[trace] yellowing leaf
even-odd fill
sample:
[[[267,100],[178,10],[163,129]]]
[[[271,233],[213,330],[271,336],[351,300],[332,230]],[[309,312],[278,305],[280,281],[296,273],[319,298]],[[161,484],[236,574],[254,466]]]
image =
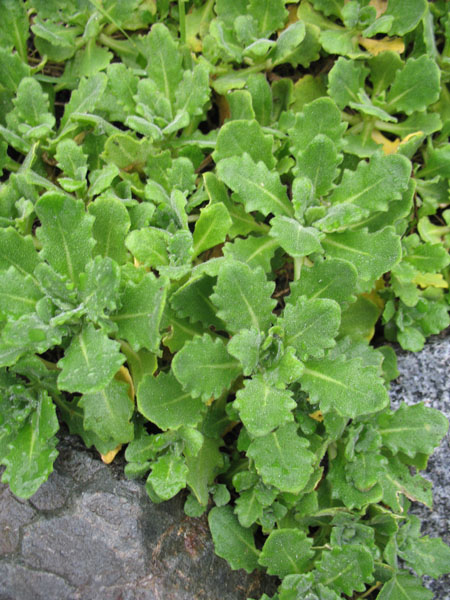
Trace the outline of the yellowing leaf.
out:
[[[128,384],[128,394],[132,402],[135,403],[135,390],[133,380],[129,371],[125,366],[121,366],[121,367],[115,376],[115,380],[122,381]]]
[[[376,17],[379,18],[386,11],[387,7],[387,0],[370,0],[369,5],[374,7],[376,10]]]
[[[389,154],[394,154],[397,150],[400,143],[400,139],[398,138],[392,141],[387,138],[378,130],[374,130],[371,136],[374,141],[382,146],[383,152],[388,155]]]
[[[322,422],[324,419],[322,411],[318,410],[308,415],[311,418],[319,422]]]
[[[119,444],[115,449],[111,450],[105,454],[100,454],[102,461],[106,464],[111,464],[115,457],[121,449],[123,444]]]
[[[422,136],[424,132],[422,131],[417,131],[409,134],[404,138],[401,140],[400,145],[404,144],[411,140],[412,139],[417,136]]]
[[[431,287],[442,288],[448,288],[448,283],[444,279],[442,273],[417,273],[411,281],[423,288]]]
[[[359,44],[363,46],[367,50],[374,56],[375,56],[385,51],[391,51],[396,52],[400,54],[404,52],[405,47],[404,42],[402,38],[393,38],[385,37],[378,40],[374,39],[364,38],[361,35],[359,39]]]

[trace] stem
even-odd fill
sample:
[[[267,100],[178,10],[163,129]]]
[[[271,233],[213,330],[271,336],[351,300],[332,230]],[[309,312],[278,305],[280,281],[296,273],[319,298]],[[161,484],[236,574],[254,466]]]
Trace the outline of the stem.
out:
[[[294,281],[298,281],[300,279],[301,271],[302,267],[304,263],[304,257],[299,257],[301,258],[296,257],[295,259],[294,257]]]
[[[183,46],[186,42],[186,32],[185,9],[185,0],[178,0],[179,16],[179,21],[180,41]]]
[[[45,366],[50,370],[60,370],[56,365],[56,364],[47,360],[42,357],[38,356],[38,357]]]
[[[31,72],[33,75],[41,71],[47,63],[48,59],[46,55],[45,54],[42,58],[42,59],[36,66],[31,69]]]
[[[378,582],[370,588],[363,594],[357,597],[360,599],[365,598],[370,595],[370,594],[381,586],[381,582]]]
[[[362,132],[362,136],[364,143],[368,141],[368,139],[370,139],[373,129],[374,125],[374,119],[370,118],[365,121]]]

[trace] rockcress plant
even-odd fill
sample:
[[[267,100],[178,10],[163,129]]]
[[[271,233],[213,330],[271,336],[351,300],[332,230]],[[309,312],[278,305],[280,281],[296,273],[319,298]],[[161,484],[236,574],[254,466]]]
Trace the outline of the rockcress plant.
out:
[[[52,472],[60,420],[110,462],[124,446],[127,477],[145,477],[148,494],[157,503],[187,490],[185,512],[195,518],[206,512],[217,553],[235,569],[265,569],[282,580],[274,600],[333,600],[343,598],[428,600],[433,594],[421,585],[422,575],[438,577],[449,570],[450,551],[440,539],[420,536],[420,520],[407,512],[413,500],[432,506],[431,483],[419,474],[448,429],[444,415],[422,403],[390,410],[388,383],[397,376],[395,352],[381,337],[414,351],[421,349],[427,337],[448,327],[450,127],[450,19],[446,1],[242,0],[189,1],[117,0],[0,0],[0,172],[0,463],[6,467],[1,478],[18,497],[30,498]]]

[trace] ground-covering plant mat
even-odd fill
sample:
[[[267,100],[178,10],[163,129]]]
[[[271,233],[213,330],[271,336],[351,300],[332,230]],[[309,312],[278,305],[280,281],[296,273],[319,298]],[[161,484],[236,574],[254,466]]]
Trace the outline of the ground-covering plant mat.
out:
[[[197,516],[207,512],[216,552],[235,569],[262,570],[281,579],[277,600],[356,598],[387,600],[432,598],[419,579],[424,575],[438,577],[449,569],[450,551],[441,540],[420,535],[420,521],[407,513],[412,501],[432,505],[431,485],[419,474],[449,427],[444,415],[422,403],[390,409],[387,389],[397,373],[395,353],[385,341],[396,341],[406,350],[420,351],[427,337],[448,327],[450,127],[450,20],[447,2],[419,0],[206,1],[102,0],[0,0],[0,168],[3,173],[0,195],[0,461],[6,468],[1,478],[18,497],[29,498],[47,478],[57,455],[55,435],[62,420],[108,463],[122,450],[128,477],[146,477],[146,489],[153,502],[168,500],[186,488],[186,515]]]

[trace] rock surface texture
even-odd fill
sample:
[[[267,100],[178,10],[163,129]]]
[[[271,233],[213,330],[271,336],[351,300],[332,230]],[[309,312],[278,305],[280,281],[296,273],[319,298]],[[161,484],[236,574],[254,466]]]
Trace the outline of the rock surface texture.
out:
[[[151,503],[141,482],[127,481],[123,475],[123,464],[105,466],[93,452],[87,451],[76,437],[67,435],[61,440],[55,469],[49,479],[29,501],[16,500],[5,485],[0,485],[0,600],[243,600],[249,596],[258,597],[267,589],[275,592],[276,582],[257,574],[249,576],[243,571],[232,572],[225,561],[215,556],[206,519],[189,519],[184,515],[182,498],[156,505]]]
[[[223,560],[215,556],[205,519],[189,519],[183,514],[182,498],[154,506],[148,498],[142,483],[124,479],[122,464],[103,465],[94,453],[86,450],[77,438],[63,434],[54,471],[49,479],[29,501],[22,501],[15,498],[4,485],[0,485],[0,600],[241,600],[275,592],[275,580],[256,575],[248,576],[244,571],[232,572]],[[402,400],[412,403],[423,401],[450,416],[450,380],[447,375],[450,359],[450,337],[432,339],[423,352],[417,354],[399,353],[400,378],[392,385],[392,397],[394,405]],[[427,474],[434,482],[434,511],[415,507],[413,511],[424,519],[423,533],[432,536],[440,535],[449,544],[448,518],[450,513],[449,492],[448,437],[430,461]],[[450,600],[450,576],[428,584],[435,592],[435,600]]]
[[[391,386],[391,397],[393,406],[397,406],[402,399],[410,405],[422,401],[428,406],[438,409],[450,420],[450,379],[449,375],[450,359],[450,343],[449,330],[445,337],[435,337],[430,339],[423,351],[416,353],[397,351],[400,376]],[[422,505],[416,504],[411,511],[422,519],[422,533],[431,537],[442,537],[446,543],[450,545],[450,466],[449,461],[450,437],[448,434],[441,445],[431,457],[426,472],[422,474],[433,482],[433,497],[434,505],[432,511]],[[450,574],[436,580],[425,578],[426,584],[435,594],[435,600],[450,600]]]

